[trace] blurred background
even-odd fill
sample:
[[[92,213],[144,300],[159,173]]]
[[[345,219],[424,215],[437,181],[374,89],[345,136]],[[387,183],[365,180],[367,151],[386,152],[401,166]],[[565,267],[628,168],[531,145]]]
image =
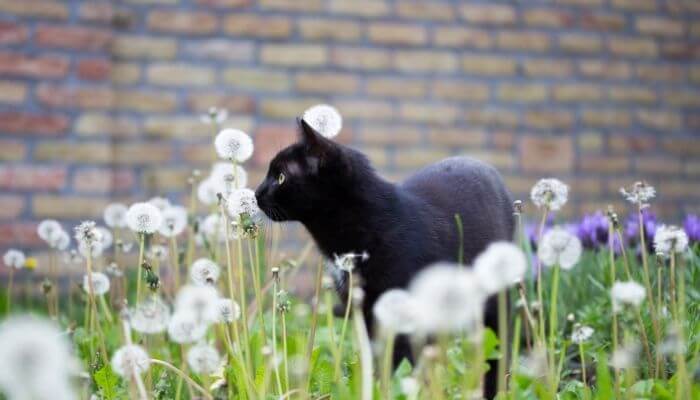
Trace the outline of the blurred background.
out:
[[[0,248],[43,249],[35,230],[39,220],[55,217],[68,228],[81,219],[100,219],[105,205],[114,200],[129,202],[162,195],[179,202],[187,199],[187,179],[195,167],[207,171],[212,159],[212,132],[198,118],[210,105],[228,109],[232,116],[225,125],[249,132],[255,139],[255,157],[245,165],[255,187],[274,152],[295,139],[294,119],[308,106],[324,101],[337,107],[346,120],[338,140],[364,150],[381,173],[394,181],[427,164],[451,155],[465,154],[490,162],[504,174],[509,187],[518,198],[527,199],[530,187],[540,177],[555,176],[572,185],[572,193],[563,215],[572,217],[613,204],[623,208],[619,187],[644,178],[660,191],[653,210],[668,220],[679,222],[682,215],[700,208],[700,0],[534,0],[524,1],[298,0],[132,0],[112,1],[0,0]]]

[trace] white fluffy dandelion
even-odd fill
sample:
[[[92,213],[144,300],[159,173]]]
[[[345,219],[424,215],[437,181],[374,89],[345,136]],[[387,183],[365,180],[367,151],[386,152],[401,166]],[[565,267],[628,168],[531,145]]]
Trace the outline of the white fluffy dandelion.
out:
[[[255,221],[260,219],[262,213],[258,206],[255,192],[247,188],[239,189],[232,192],[227,202],[228,212],[232,217],[237,218],[244,214],[246,214]]]
[[[213,205],[217,203],[218,199],[217,194],[225,192],[224,187],[219,184],[215,178],[209,177],[200,182],[197,187],[197,198],[202,204],[207,205]]]
[[[527,270],[527,262],[524,254],[519,248],[511,243],[505,242],[496,242],[491,245],[474,260],[474,271],[481,285],[489,294],[493,294],[505,289],[522,280]]]
[[[619,312],[625,304],[633,307],[637,307],[641,305],[646,295],[646,292],[643,286],[634,281],[618,282],[615,282],[611,290],[611,295],[613,308],[613,312]]]
[[[408,400],[416,399],[420,390],[420,385],[418,381],[412,377],[406,377],[401,379],[400,384],[401,392],[405,395]]]
[[[655,188],[647,183],[642,181],[638,181],[633,184],[629,189],[625,188],[620,188],[620,192],[627,201],[633,204],[638,205],[643,205],[647,203],[656,196],[656,192]]]
[[[26,262],[26,258],[25,254],[21,251],[16,249],[8,249],[3,256],[3,261],[6,267],[11,268],[19,269],[23,268]]]
[[[99,272],[94,272],[91,274],[92,278],[92,287],[94,291],[94,294],[98,296],[106,294],[110,288],[110,281],[107,275],[103,273]],[[86,293],[90,294],[90,281],[87,273],[83,277],[83,289]]]
[[[205,114],[200,115],[200,122],[210,125],[215,124],[220,125],[226,121],[228,117],[228,110],[215,107],[210,107]]]
[[[418,329],[427,333],[451,332],[474,329],[482,317],[484,303],[486,299],[486,295],[473,272],[459,265],[447,263],[436,263],[419,273],[411,283],[409,290],[418,305]]]
[[[61,251],[64,251],[68,249],[71,243],[69,234],[65,230],[61,230],[56,233],[51,240],[49,244],[51,247]]]
[[[205,336],[207,329],[207,325],[201,322],[198,322],[194,315],[186,312],[177,312],[171,316],[167,329],[169,338],[176,343],[183,344],[196,342],[200,340]]]
[[[185,313],[193,315],[197,322],[207,324],[213,323],[217,321],[219,317],[219,311],[218,302],[219,296],[216,289],[210,285],[199,286],[191,285],[185,285],[180,290],[177,295],[175,302],[175,313]]]
[[[411,294],[404,290],[400,289],[393,289],[385,292],[379,297],[373,307],[373,313],[376,320],[382,328],[384,330],[393,334],[406,334],[411,333],[416,329],[418,313],[417,312],[418,306]]]
[[[75,233],[75,238],[78,243],[92,244],[96,243],[100,245],[100,248],[102,243],[101,232],[97,228],[95,222],[87,220],[89,221],[84,221],[80,224],[74,229]]]
[[[224,196],[227,197],[233,190],[237,189],[246,188],[248,181],[248,175],[245,169],[239,165],[235,166],[227,162],[217,162],[212,167],[210,178],[214,180],[217,186],[223,189]]]
[[[222,159],[231,160],[238,162],[244,162],[250,158],[253,152],[253,142],[249,135],[242,131],[235,129],[225,129],[220,131],[216,137],[214,143],[217,153]]]
[[[147,352],[141,346],[130,344],[121,347],[113,354],[111,364],[113,371],[119,375],[127,379],[132,379],[135,374],[138,375],[142,374],[148,370],[150,366],[150,358]]]
[[[71,355],[70,345],[66,336],[52,323],[46,320],[25,316],[17,316],[5,320],[0,326],[0,390],[10,399],[59,400],[66,400],[76,398],[70,386],[70,375],[75,362]]]
[[[162,225],[162,214],[159,208],[150,203],[140,202],[132,205],[128,210],[126,216],[128,227],[134,232],[139,233],[152,234]]]
[[[308,108],[304,113],[302,119],[317,132],[321,135],[327,138],[331,138],[337,136],[340,132],[342,128],[342,117],[336,108],[326,104],[320,104]]]
[[[576,344],[580,344],[588,341],[592,336],[594,332],[594,329],[588,326],[577,324],[574,328],[571,335],[571,339],[572,343]]]
[[[220,214],[216,213],[212,213],[203,219],[199,224],[198,241],[203,242],[205,240],[210,244],[214,244],[218,243],[221,244],[226,242],[226,227]],[[237,239],[237,230],[234,226],[229,229],[229,239]]]
[[[125,228],[127,224],[126,216],[128,209],[125,204],[119,203],[110,203],[105,209],[103,215],[104,220],[106,225],[111,228]]]
[[[166,198],[158,196],[148,199],[148,203],[153,205],[161,211],[161,212],[170,207],[171,207],[171,205],[170,201]]]
[[[100,257],[103,253],[104,249],[100,238],[100,241],[94,241],[90,242],[84,241],[78,242],[78,251],[85,259],[89,256],[92,258]]]
[[[654,247],[656,251],[664,254],[665,255],[669,255],[672,253],[683,253],[688,247],[689,240],[685,231],[679,227],[671,225],[663,225],[658,227],[654,236]]]
[[[559,265],[563,270],[568,270],[574,267],[578,262],[582,253],[582,246],[580,241],[577,237],[566,230],[559,227],[555,227],[544,234],[538,248],[538,256],[543,265],[551,267],[552,266]]]
[[[162,211],[162,222],[158,230],[161,235],[168,238],[176,236],[183,232],[187,225],[187,210],[181,206],[171,206]]]
[[[54,247],[53,242],[56,235],[61,231],[63,231],[62,227],[58,221],[51,219],[47,219],[40,222],[37,227],[37,235],[51,247]]]
[[[100,226],[96,227],[96,228],[99,233],[99,239],[103,250],[105,250],[111,247],[113,243],[113,236],[110,230],[104,227]]]
[[[350,252],[339,255],[334,255],[333,263],[332,263],[334,267],[341,271],[344,271],[349,273],[353,271],[356,265],[357,260],[361,261],[365,261],[369,259],[369,254],[365,251],[366,252],[358,253]]]
[[[149,249],[146,254],[146,257],[152,260],[165,261],[168,255],[168,249],[165,245],[156,244],[155,245],[151,245]]]
[[[132,328],[139,333],[148,334],[155,334],[163,332],[167,329],[170,318],[170,310],[167,304],[159,298],[154,296],[137,305],[131,312],[131,316],[130,320]]]
[[[548,210],[555,211],[559,210],[567,201],[568,197],[568,186],[558,179],[552,178],[546,178],[538,181],[531,189],[531,201],[539,208],[546,207]]]
[[[190,348],[187,354],[187,361],[189,366],[192,371],[198,374],[208,375],[216,372],[221,365],[222,359],[216,348],[207,344],[201,343]]]
[[[217,323],[230,323],[235,321],[239,319],[241,314],[240,306],[236,302],[229,298],[220,298],[217,304],[219,311]]]
[[[218,281],[220,274],[220,267],[213,261],[207,258],[201,258],[195,261],[194,261],[190,268],[190,280],[197,285],[213,285]]]
[[[609,363],[610,366],[616,369],[625,369],[634,367],[637,361],[639,353],[639,344],[633,343],[624,346],[616,350],[611,356]]]

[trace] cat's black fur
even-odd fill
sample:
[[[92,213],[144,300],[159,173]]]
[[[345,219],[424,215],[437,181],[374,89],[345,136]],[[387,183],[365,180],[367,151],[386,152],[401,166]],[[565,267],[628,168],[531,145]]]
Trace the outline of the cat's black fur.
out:
[[[425,167],[400,184],[389,183],[378,176],[362,153],[322,137],[300,119],[300,141],[280,151],[271,162],[267,175],[256,191],[258,205],[273,221],[299,220],[309,231],[323,254],[328,258],[350,252],[368,252],[369,259],[357,263],[365,293],[364,312],[368,327],[372,326],[372,306],[383,292],[390,288],[406,287],[419,270],[436,261],[457,261],[459,246],[459,237],[454,214],[459,214],[463,222],[464,238],[464,259],[467,264],[491,242],[511,239],[514,227],[511,198],[498,172],[490,166],[467,157],[453,157]],[[395,350],[396,361],[405,357],[412,358],[406,338],[401,338]],[[488,305],[484,323],[495,330],[498,324],[493,300]],[[487,378],[485,395],[490,399],[495,393],[495,376],[492,372]]]

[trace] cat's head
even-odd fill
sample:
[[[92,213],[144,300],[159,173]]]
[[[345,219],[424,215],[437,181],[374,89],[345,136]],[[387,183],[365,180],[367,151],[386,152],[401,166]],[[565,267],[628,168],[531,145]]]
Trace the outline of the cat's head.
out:
[[[279,152],[270,163],[266,177],[256,190],[256,197],[259,206],[267,216],[276,221],[296,220],[304,222],[317,215],[320,209],[343,204],[349,185],[353,185],[356,171],[370,169],[366,158],[360,153],[324,137],[300,117],[297,121],[299,128],[299,140]]]

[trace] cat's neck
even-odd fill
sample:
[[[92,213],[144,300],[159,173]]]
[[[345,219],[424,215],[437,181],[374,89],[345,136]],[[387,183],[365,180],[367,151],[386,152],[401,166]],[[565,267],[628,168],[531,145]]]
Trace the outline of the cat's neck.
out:
[[[327,209],[321,210],[312,218],[306,221],[301,221],[310,233],[323,253],[328,257],[339,255],[350,252],[370,252],[380,243],[385,231],[392,228],[389,221],[396,221],[403,210],[403,196],[399,187],[374,175],[363,180],[361,185],[354,188],[349,188],[350,192],[345,196],[341,196],[343,200],[328,205]]]

